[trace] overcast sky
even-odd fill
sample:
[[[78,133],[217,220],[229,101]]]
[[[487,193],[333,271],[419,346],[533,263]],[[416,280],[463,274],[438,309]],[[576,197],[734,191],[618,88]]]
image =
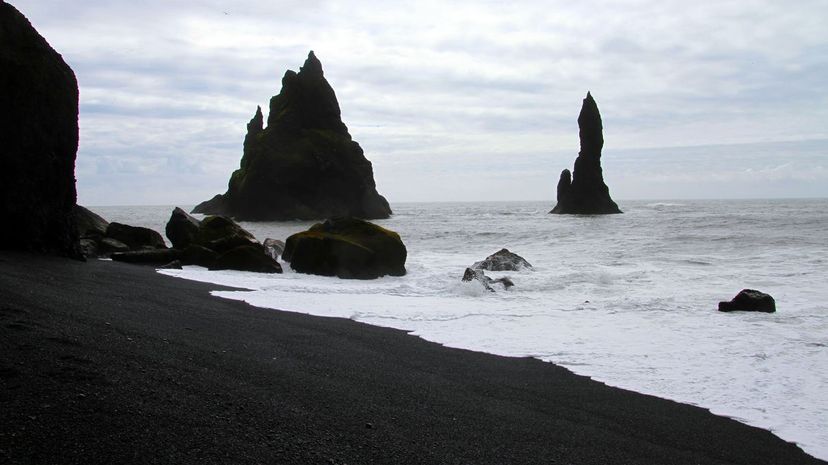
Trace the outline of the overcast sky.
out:
[[[559,171],[572,167],[578,148],[577,118],[582,99],[590,89],[598,104],[605,126],[604,175],[614,198],[828,197],[828,6],[824,0],[689,2],[685,0],[450,2],[301,1],[11,0],[73,68],[79,80],[81,141],[77,163],[79,202],[89,205],[148,204],[193,204],[225,191],[230,174],[239,165],[246,122],[278,92],[283,71],[300,67],[309,50],[314,50],[337,94],[345,123],[373,163],[378,190],[391,201],[548,200],[553,204]]]

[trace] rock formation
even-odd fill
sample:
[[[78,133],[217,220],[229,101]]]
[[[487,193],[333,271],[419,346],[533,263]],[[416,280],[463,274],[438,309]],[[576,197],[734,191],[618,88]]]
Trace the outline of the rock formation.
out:
[[[472,265],[472,269],[478,270],[499,271],[519,271],[525,269],[532,269],[532,265],[522,257],[509,251],[505,248],[487,257],[482,261],[477,262]]]
[[[282,273],[282,268],[269,251],[254,236],[229,218],[221,216],[209,216],[200,221],[177,207],[173,211],[165,229],[167,236],[173,244],[173,248],[140,249],[110,254],[113,260],[137,264],[153,265],[170,269],[179,268],[183,265],[196,265],[205,267],[211,270],[235,270],[268,273]]]
[[[596,103],[588,91],[578,118],[580,143],[580,150],[572,174],[567,168],[562,171],[557,188],[557,204],[550,213],[563,214],[607,214],[622,213],[615,202],[611,199],[608,188],[604,182],[600,161],[603,144],[602,120]]]
[[[468,282],[477,281],[487,290],[491,292],[495,292],[495,289],[491,286],[494,284],[501,284],[503,288],[508,290],[509,288],[514,286],[513,281],[508,277],[504,277],[496,279],[493,279],[485,275],[484,270],[478,269],[466,268],[462,280],[464,282]]]
[[[722,312],[741,311],[749,311],[771,313],[776,311],[775,301],[773,297],[760,291],[751,289],[742,289],[730,302],[720,302],[717,309]]]
[[[0,247],[61,254],[81,258],[72,211],[76,201],[74,170],[78,141],[78,85],[73,71],[21,13],[7,3],[0,1],[0,217],[4,226],[0,229]]]
[[[400,276],[405,274],[406,248],[398,234],[369,222],[354,218],[335,218],[312,226],[309,230],[292,235],[287,238],[282,258],[297,272],[344,278],[371,279],[387,275]]]
[[[271,99],[266,128],[261,108],[257,108],[255,115],[248,124],[240,167],[231,175],[227,192],[195,206],[193,213],[228,215],[240,220],[263,220],[318,219],[342,216],[350,216],[368,219],[387,218],[391,213],[388,201],[376,191],[371,162],[366,159],[359,144],[353,141],[340,115],[340,108],[333,90],[324,77],[321,64],[312,51],[298,73],[288,69],[283,78],[281,92]]]

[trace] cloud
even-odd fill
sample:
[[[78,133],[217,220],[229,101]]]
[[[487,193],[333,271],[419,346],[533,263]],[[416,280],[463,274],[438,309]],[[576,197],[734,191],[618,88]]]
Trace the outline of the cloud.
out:
[[[238,166],[245,125],[258,104],[265,110],[286,69],[298,69],[309,49],[315,50],[340,101],[344,120],[374,165],[380,190],[392,200],[427,200],[552,198],[559,170],[570,165],[577,151],[577,116],[584,93],[591,89],[603,114],[608,150],[636,156],[605,159],[607,178],[621,184],[610,188],[629,197],[692,195],[691,190],[671,191],[667,180],[660,189],[625,181],[633,167],[648,166],[652,179],[673,179],[680,172],[704,182],[713,179],[692,168],[712,161],[692,149],[685,156],[698,158],[694,164],[666,164],[647,148],[819,140],[824,154],[828,143],[828,91],[822,83],[828,71],[828,39],[821,1],[802,1],[791,4],[760,0],[690,4],[686,2],[638,0],[569,2],[418,2],[416,7],[402,3],[310,1],[189,2],[152,0],[139,3],[117,0],[68,3],[60,0],[32,0],[18,6],[75,70],[81,86],[81,145],[78,162],[78,187],[82,203],[195,203],[225,189],[230,172]],[[435,189],[416,189],[434,181],[434,176],[462,178],[464,183]],[[738,165],[735,151],[722,151],[724,172]],[[149,188],[128,191],[111,180],[124,178]],[[762,152],[768,166],[784,166],[779,154]],[[794,172],[781,170],[792,192],[799,192]],[[709,195],[733,195],[732,189],[710,184]],[[758,185],[747,183],[751,195],[761,195]],[[823,197],[828,187],[812,190]],[[766,176],[756,169],[748,177]],[[160,201],[156,192],[168,192]]]

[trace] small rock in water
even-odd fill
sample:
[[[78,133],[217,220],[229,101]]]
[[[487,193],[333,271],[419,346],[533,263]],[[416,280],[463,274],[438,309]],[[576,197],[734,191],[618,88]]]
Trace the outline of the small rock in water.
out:
[[[770,295],[757,290],[749,289],[742,289],[730,302],[720,302],[718,306],[718,310],[723,312],[738,311],[749,311],[771,313],[776,312],[775,302],[774,298]]]
[[[481,270],[477,270],[467,267],[461,280],[465,282],[478,281],[484,286],[484,288],[494,293],[495,291],[491,284],[502,284],[505,290],[515,285],[514,284],[509,277],[505,277],[497,279],[493,279],[485,275],[485,273]]]
[[[525,268],[532,269],[532,265],[522,257],[504,248],[499,251],[489,256],[482,261],[477,262],[473,264],[472,268],[480,270],[497,271],[519,271]]]
[[[271,256],[274,260],[278,260],[285,248],[285,242],[277,239],[268,238],[264,240],[263,245],[267,254]]]

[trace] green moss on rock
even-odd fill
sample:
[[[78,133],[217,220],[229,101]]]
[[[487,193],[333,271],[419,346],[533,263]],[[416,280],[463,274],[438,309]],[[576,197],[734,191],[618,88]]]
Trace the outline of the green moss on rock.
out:
[[[371,279],[387,275],[400,276],[405,274],[406,248],[399,235],[395,232],[366,221],[350,217],[333,219],[313,225],[309,230],[292,235],[287,239],[282,257],[285,261],[289,261],[292,269],[299,272],[344,278]]]

